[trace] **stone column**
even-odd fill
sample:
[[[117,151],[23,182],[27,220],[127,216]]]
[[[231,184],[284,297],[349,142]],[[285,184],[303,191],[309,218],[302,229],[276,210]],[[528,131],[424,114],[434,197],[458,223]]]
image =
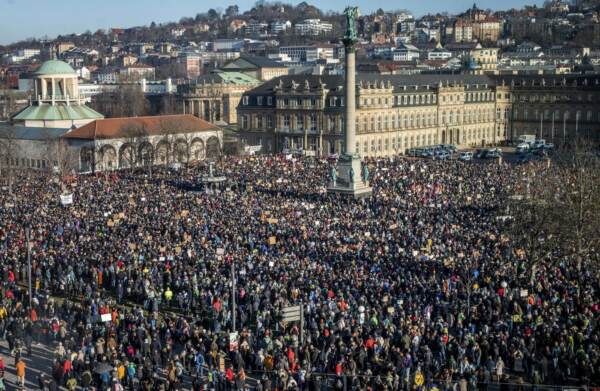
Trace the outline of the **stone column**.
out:
[[[356,152],[355,148],[356,130],[355,120],[356,114],[356,108],[355,99],[356,95],[355,72],[355,48],[351,45],[346,45],[345,48],[345,145],[344,152],[348,155],[354,155]]]
[[[56,92],[56,86],[55,79],[53,78],[51,79],[52,85],[52,104],[53,106],[55,102]]]

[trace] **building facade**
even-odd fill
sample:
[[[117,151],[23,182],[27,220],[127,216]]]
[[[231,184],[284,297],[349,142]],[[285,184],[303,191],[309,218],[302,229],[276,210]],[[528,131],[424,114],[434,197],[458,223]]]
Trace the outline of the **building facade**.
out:
[[[510,86],[512,92],[513,106],[510,130],[509,135],[514,139],[523,134],[533,134],[550,142],[559,143],[581,137],[591,138],[596,140],[600,139],[600,76],[596,74],[581,75],[499,76],[499,83]]]
[[[223,138],[222,129],[207,122],[189,115],[169,115],[165,116],[122,118],[104,119],[95,121],[80,128],[65,133],[62,137],[68,146],[75,161],[74,168],[81,172],[94,172],[180,163],[218,158],[221,153]]]
[[[356,147],[362,156],[386,156],[405,153],[410,148],[446,143],[450,143],[463,147],[495,144],[504,141],[507,136],[511,102],[509,87],[494,85],[493,81],[485,76],[467,75],[378,75],[358,74],[357,79]],[[277,152],[287,149],[298,149],[311,150],[321,155],[340,153],[342,149],[344,118],[343,78],[338,76],[303,76],[297,75],[278,78],[245,93],[238,108],[238,119],[239,135],[247,145],[261,145],[262,152]]]
[[[222,122],[229,124],[233,124],[237,123],[237,113],[236,109],[244,92],[256,87],[260,84],[259,80],[245,74],[237,72],[221,72],[213,74],[201,76],[197,81],[191,83],[179,85],[177,95],[182,114],[190,114],[202,119],[213,123]]]

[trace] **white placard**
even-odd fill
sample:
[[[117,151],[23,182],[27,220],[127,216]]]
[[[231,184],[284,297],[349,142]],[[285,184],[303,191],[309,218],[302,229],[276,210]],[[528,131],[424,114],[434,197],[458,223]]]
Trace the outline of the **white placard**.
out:
[[[73,195],[72,193],[70,194],[66,194],[60,195],[60,199],[61,203],[63,206],[72,204],[73,202]]]
[[[112,316],[109,312],[108,314],[101,314],[101,320],[104,322],[111,322],[112,320]]]

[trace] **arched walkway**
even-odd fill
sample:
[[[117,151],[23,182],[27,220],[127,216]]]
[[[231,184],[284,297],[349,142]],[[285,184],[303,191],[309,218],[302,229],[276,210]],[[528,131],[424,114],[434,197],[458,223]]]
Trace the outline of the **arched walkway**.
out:
[[[127,143],[123,144],[119,150],[119,168],[131,168],[135,163],[135,149],[131,144]]]
[[[190,158],[193,160],[202,160],[205,156],[205,148],[203,140],[202,140],[198,138],[193,140],[192,141],[190,147]]]
[[[185,139],[179,139],[174,142],[173,148],[174,158],[175,162],[183,163],[187,162],[189,156],[188,153],[188,145]]]
[[[166,140],[162,140],[157,143],[155,150],[155,162],[158,164],[167,164],[169,159],[170,147],[169,142]]]
[[[152,145],[148,142],[144,142],[139,146],[138,151],[139,162],[142,166],[147,167],[153,165],[154,161],[154,150]]]
[[[99,170],[112,170],[118,168],[117,163],[117,155],[116,151],[114,147],[109,145],[104,145],[100,150],[100,165]]]
[[[212,136],[207,140],[206,149],[206,158],[209,159],[217,159],[220,155],[221,150],[220,149],[220,144],[219,140],[216,136]]]

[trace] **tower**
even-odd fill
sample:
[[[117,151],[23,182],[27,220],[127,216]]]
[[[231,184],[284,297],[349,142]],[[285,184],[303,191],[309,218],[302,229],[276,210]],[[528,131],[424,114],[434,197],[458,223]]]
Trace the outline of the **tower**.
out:
[[[355,77],[356,73],[355,56],[355,45],[358,40],[356,32],[356,18],[359,13],[358,7],[347,7],[344,12],[347,24],[346,34],[343,39],[345,50],[345,83],[344,87],[345,99],[345,107],[344,152],[338,159],[337,166],[331,168],[331,180],[328,192],[341,194],[358,198],[369,197],[372,193],[372,188],[368,186],[369,173],[367,165],[363,164],[356,148],[356,87]]]

